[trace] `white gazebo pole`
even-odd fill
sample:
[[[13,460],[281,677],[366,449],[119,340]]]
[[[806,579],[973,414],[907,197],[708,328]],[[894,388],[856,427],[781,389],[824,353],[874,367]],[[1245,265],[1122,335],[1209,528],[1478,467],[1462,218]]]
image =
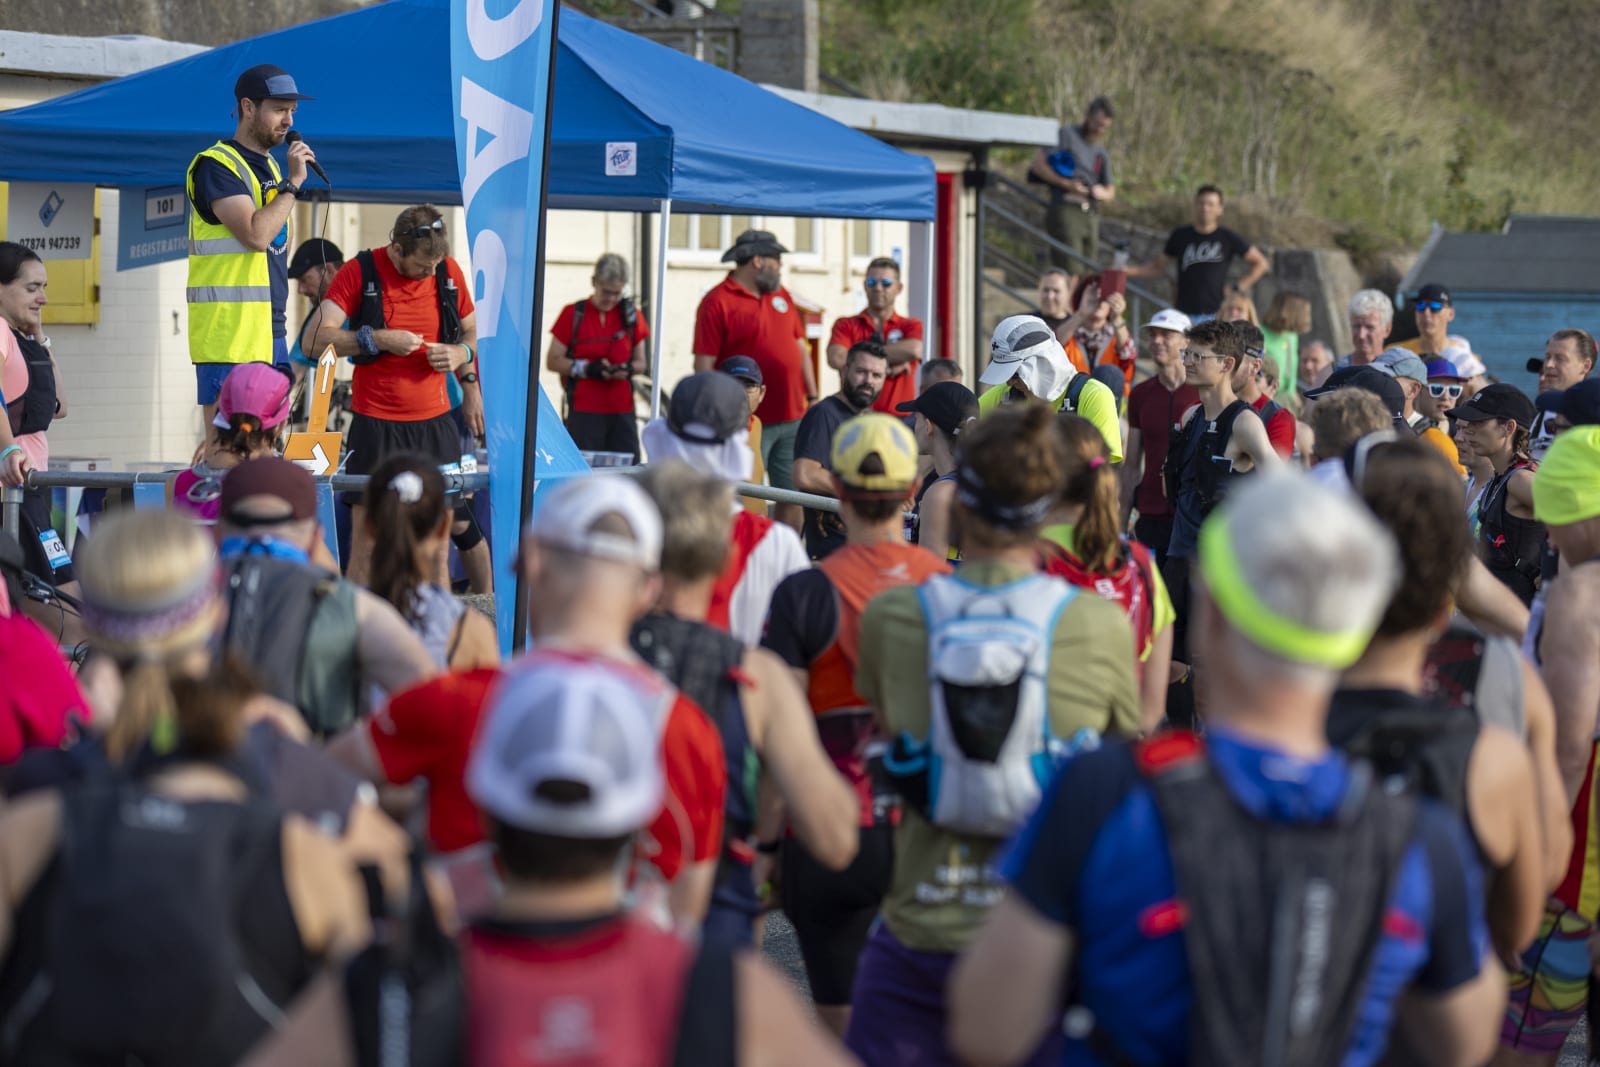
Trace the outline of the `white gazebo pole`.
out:
[[[659,227],[657,248],[655,290],[653,308],[656,321],[651,324],[651,407],[650,412],[652,420],[660,416],[662,381],[661,349],[665,314],[664,294],[668,243],[668,235],[672,203],[669,198],[659,202]]]

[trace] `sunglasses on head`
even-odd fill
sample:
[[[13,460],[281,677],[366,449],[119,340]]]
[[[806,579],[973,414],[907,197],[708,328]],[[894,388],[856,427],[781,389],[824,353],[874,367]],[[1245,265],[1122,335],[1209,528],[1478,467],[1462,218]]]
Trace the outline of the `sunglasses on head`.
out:
[[[869,278],[864,279],[864,286],[869,289],[874,288],[890,288],[895,284],[895,280],[881,277],[877,278]]]
[[[1428,388],[1431,397],[1436,398],[1449,397],[1453,399],[1459,399],[1464,387],[1460,384],[1441,384],[1429,383]]]
[[[1426,310],[1437,313],[1441,311],[1447,306],[1447,302],[1434,300],[1436,301],[1418,301],[1413,304],[1414,311],[1419,312]]]
[[[443,219],[439,218],[428,224],[418,226],[409,232],[409,236],[420,239],[429,237],[445,230],[445,224]]]

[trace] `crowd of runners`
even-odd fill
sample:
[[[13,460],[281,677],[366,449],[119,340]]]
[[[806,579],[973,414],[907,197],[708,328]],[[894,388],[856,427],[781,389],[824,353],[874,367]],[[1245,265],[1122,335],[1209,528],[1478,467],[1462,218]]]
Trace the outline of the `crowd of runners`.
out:
[[[0,545],[0,1065],[819,1065],[1552,1065],[1586,1013],[1600,944],[1600,824],[1593,812],[1600,688],[1600,423],[1593,336],[1568,328],[1547,339],[1537,400],[1501,382],[1451,333],[1451,293],[1428,285],[1416,295],[1418,341],[1386,349],[1394,306],[1370,290],[1349,305],[1354,349],[1339,359],[1285,342],[1303,309],[1278,301],[1264,326],[1216,280],[1184,291],[1214,304],[1129,324],[1118,272],[1041,278],[1039,311],[1002,320],[971,389],[958,363],[923,359],[920,323],[895,314],[899,264],[873,260],[863,313],[836,326],[827,356],[841,387],[828,398],[793,363],[800,339],[772,234],[741,234],[696,323],[697,373],[673,384],[666,412],[634,438],[624,396],[648,327],[621,295],[627,264],[597,263],[594,295],[558,320],[550,365],[573,382],[573,426],[608,450],[647,453],[644,474],[594,474],[547,483],[513,560],[527,598],[531,647],[502,664],[491,624],[451,593],[445,558],[488,551],[438,467],[482,424],[472,309],[435,209],[402,211],[388,244],[340,267],[321,245],[291,269],[319,302],[298,337],[356,358],[367,489],[354,504],[356,563],[342,576],[327,551],[312,476],[275,454],[291,402],[282,319],[252,352],[197,367],[209,435],[166,510],[114,509],[97,519],[65,575],[54,536]],[[204,255],[250,257],[220,234],[268,210],[243,148],[280,143],[299,93],[283,71],[261,67],[240,80],[240,137],[196,158]],[[15,485],[34,461],[57,387],[39,317],[46,271],[28,250],[0,243],[0,307],[27,368],[0,437],[0,476]],[[1203,188],[1197,217],[1140,276],[1201,263],[1223,196]],[[735,497],[758,465],[816,495],[801,515]],[[759,949],[778,911],[794,930],[808,997],[763,962]],[[1044,161],[1065,209],[1110,194],[1108,162],[1091,185]],[[48,633],[21,610],[42,597],[64,620]],[[1228,246],[1258,278],[1266,261],[1236,234]],[[292,197],[312,157],[303,143],[290,152]],[[85,654],[61,655],[70,603]],[[224,341],[248,311],[208,310]]]

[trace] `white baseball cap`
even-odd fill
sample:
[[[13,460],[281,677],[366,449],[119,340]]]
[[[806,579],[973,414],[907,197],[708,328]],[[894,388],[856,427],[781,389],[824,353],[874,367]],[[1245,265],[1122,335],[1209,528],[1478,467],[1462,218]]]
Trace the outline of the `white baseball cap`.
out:
[[[1061,343],[1043,320],[1033,315],[1015,315],[1002,320],[992,334],[990,362],[979,378],[980,384],[987,386],[1003,385],[1018,375],[1035,398],[1053,402],[1065,391],[1075,372]]]
[[[1144,329],[1156,329],[1179,333],[1186,333],[1192,325],[1189,316],[1173,308],[1165,308],[1160,310],[1144,325]]]
[[[660,723],[651,721],[650,708],[665,706],[620,667],[597,659],[535,651],[509,670],[491,693],[487,715],[467,768],[465,786],[475,805],[498,820],[524,830],[577,839],[620,838],[646,826],[661,809],[665,787],[659,752]],[[574,791],[588,794],[573,800],[567,795]]]
[[[592,474],[570,477],[540,496],[537,510],[529,522],[528,533],[539,543],[581,554],[636,565],[652,572],[659,570],[663,533],[660,512],[645,491],[625,475]],[[596,522],[607,514],[618,514],[630,529],[632,537],[594,531]]]
[[[1487,373],[1487,368],[1479,357],[1473,353],[1467,339],[1458,335],[1449,335],[1439,355],[1453,363],[1461,377],[1467,379]]]

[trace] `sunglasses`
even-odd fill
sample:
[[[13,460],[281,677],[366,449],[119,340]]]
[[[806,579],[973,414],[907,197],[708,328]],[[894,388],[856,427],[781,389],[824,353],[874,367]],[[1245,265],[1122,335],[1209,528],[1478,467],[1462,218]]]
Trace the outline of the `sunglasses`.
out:
[[[869,278],[864,279],[863,285],[868,289],[877,288],[882,288],[886,289],[891,287],[897,282],[893,279],[883,278]]]
[[[1463,386],[1459,384],[1453,384],[1449,385],[1429,383],[1428,388],[1430,396],[1436,399],[1446,397],[1458,400],[1463,391]]]
[[[418,226],[409,232],[409,236],[416,238],[423,239],[444,231],[446,227],[443,219],[439,218],[429,224]]]
[[[1413,304],[1413,308],[1415,312],[1430,311],[1436,313],[1441,312],[1448,304],[1443,301],[1418,301]]]

